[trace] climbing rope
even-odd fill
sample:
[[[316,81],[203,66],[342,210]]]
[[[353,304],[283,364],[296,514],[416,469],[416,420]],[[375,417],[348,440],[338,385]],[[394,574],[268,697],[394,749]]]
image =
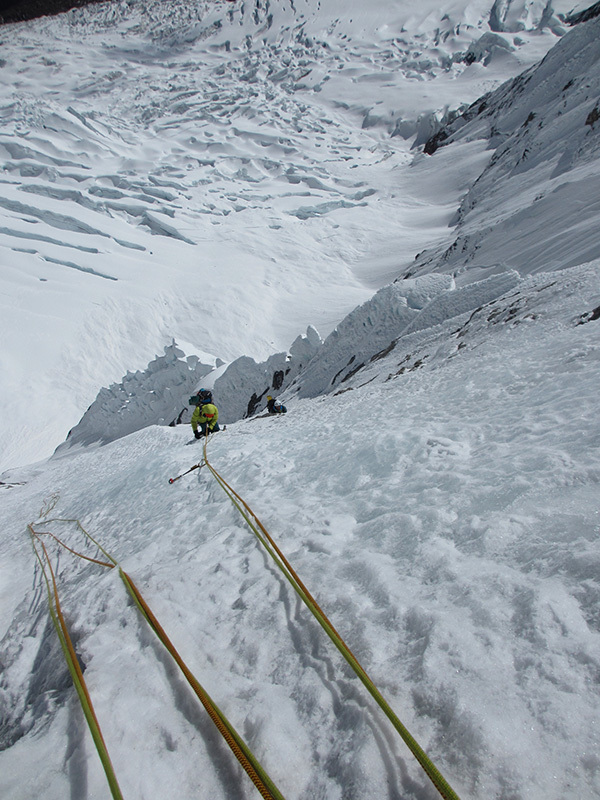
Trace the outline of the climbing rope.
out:
[[[57,633],[65,658],[70,673],[94,742],[100,758],[114,800],[123,800],[121,792],[112,764],[80,665],[62,613],[54,570],[48,553],[44,543],[31,525],[28,525],[34,551],[41,568],[48,592],[48,600],[50,615]],[[38,551],[38,544],[42,552]],[[47,571],[50,573],[50,580]]]
[[[444,800],[461,800],[429,757],[394,712],[316,601],[287,560],[262,523],[246,502],[230,485],[208,460],[207,449],[208,440],[204,440],[204,463],[283,574],[322,627],[387,717],[426,773]]]
[[[125,585],[141,611],[156,634],[178,665],[215,725],[246,772],[262,796],[266,800],[284,800],[283,796],[242,739],[222,712],[192,674],[174,646],[142,597],[139,591],[131,579],[120,567],[119,573]]]
[[[284,798],[245,742],[189,669],[129,575],[120,567],[118,563],[83,527],[78,520],[56,519],[48,520],[45,524],[69,522],[76,524],[81,532],[103,553],[107,561],[92,558],[73,549],[52,533],[45,531],[36,532],[32,524],[28,525],[35,554],[41,566],[48,590],[50,612],[87,721],[106,774],[114,800],[122,800],[121,794],[85,681],[61,611],[55,575],[47,550],[41,536],[49,536],[59,545],[76,556],[98,565],[112,569],[116,567],[128,592],[152,629],[175,661],[198,698],[237,759],[252,781],[264,800],[284,800]],[[51,575],[52,589],[47,575],[46,567]],[[43,559],[38,550],[38,543],[42,550]]]
[[[49,536],[61,547],[78,557],[107,568],[116,568],[128,592],[152,629],[175,661],[217,728],[261,795],[266,800],[285,800],[277,788],[234,728],[190,671],[130,577],[117,562],[83,527],[78,520],[50,519],[45,524],[56,522],[76,524],[85,537],[97,547],[107,560],[103,561],[77,552],[52,533],[35,530],[32,524],[28,526],[35,554],[39,562],[47,585],[50,613],[56,630],[83,709],[115,800],[123,800],[108,753],[76,655],[61,610],[55,574],[42,536]],[[246,502],[231,486],[207,459],[207,438],[204,443],[204,460],[170,481],[171,484],[193,470],[206,466],[273,560],[286,579],[314,616],[387,717],[426,773],[444,800],[459,800],[458,796],[383,697],[369,676],[290,564],[262,523]]]

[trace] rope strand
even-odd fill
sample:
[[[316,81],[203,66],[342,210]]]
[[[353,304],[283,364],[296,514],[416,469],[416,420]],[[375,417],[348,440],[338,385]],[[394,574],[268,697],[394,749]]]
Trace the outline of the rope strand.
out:
[[[61,612],[55,576],[46,548],[40,536],[49,536],[60,546],[78,557],[111,569],[118,567],[120,576],[127,590],[152,629],[178,665],[193,690],[240,764],[252,781],[264,800],[285,800],[265,770],[230,722],[210,697],[189,669],[128,574],[124,572],[115,559],[83,527],[78,520],[68,520],[56,518],[45,523],[59,522],[76,524],[79,529],[107,558],[107,562],[94,559],[75,550],[49,531],[36,532],[32,525],[27,526],[32,536],[33,546],[47,584],[50,602],[52,596],[44,564],[35,545],[36,540],[40,542],[51,576],[56,614],[50,603],[51,614],[89,726],[106,773],[115,800],[122,800],[116,779],[84,679]]]
[[[311,612],[324,629],[334,644],[365,686],[422,767],[444,800],[461,800],[427,754],[400,720],[384,698],[357,659],[291,566],[260,520],[239,494],[230,486],[209,461],[207,454],[207,443],[204,442],[204,462],[213,476],[263,545]]]
[[[47,586],[48,594],[49,611],[61,645],[67,665],[80,701],[82,709],[104,770],[114,800],[123,800],[123,798],[105,742],[82,671],[63,616],[59,598],[55,574],[45,545],[31,525],[29,525],[33,548]],[[44,555],[44,561],[35,545],[38,540]],[[46,572],[46,565],[50,573],[50,580]]]

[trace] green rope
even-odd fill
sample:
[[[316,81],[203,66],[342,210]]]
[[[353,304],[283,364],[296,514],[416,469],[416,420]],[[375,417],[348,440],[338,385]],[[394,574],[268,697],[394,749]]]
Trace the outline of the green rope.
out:
[[[185,663],[169,639],[164,630],[143,599],[139,591],[129,576],[119,566],[119,574],[129,593],[152,629],[178,665],[219,730],[261,794],[268,800],[284,800],[283,796],[279,791],[272,780],[228,719],[210,697],[187,667]]]
[[[461,800],[429,757],[394,712],[320,607],[293,570],[256,515],[243,499],[227,483],[208,460],[205,442],[204,449],[204,460],[211,473],[289,582],[330,638],[336,647],[370,693],[424,770],[444,800]],[[256,520],[258,527],[252,520]],[[262,529],[260,533],[258,526]]]
[[[54,597],[45,566],[35,544],[35,533],[32,527],[28,526],[31,534],[32,544],[35,555],[40,565],[47,589],[48,597],[49,612],[60,642],[62,650],[85,716],[93,740],[106,775],[110,790],[114,800],[124,800],[97,719],[80,667],[72,655],[74,649],[66,627],[62,628],[58,615],[61,615],[56,585],[52,569],[48,559],[48,566],[50,568],[54,590]],[[49,559],[47,553],[42,543],[45,556]]]
[[[75,519],[54,518],[45,521],[45,524],[56,522],[75,524],[82,533],[86,537],[96,546],[111,563],[100,565],[112,568],[117,567],[121,578],[128,592],[132,597],[138,609],[178,665],[207,712],[234,754],[265,800],[285,800],[270,777],[240,735],[190,671],[130,577],[122,569],[115,558]],[[73,659],[63,638],[57,618],[55,624],[70,669],[85,712],[86,708],[92,705],[86,688],[81,686],[77,672],[78,666],[73,666]],[[99,749],[102,762],[110,761],[92,709],[90,728],[95,741],[99,738],[100,746],[104,745],[105,758]],[[51,601],[50,585],[33,538],[41,536],[28,526],[31,533],[34,550],[40,562]],[[59,539],[50,534],[58,544],[83,559],[87,557],[71,549]],[[116,800],[122,800],[120,793],[114,796]],[[55,620],[54,610],[51,603],[51,614]],[[55,603],[58,599],[55,583]],[[44,544],[39,540],[47,558]]]

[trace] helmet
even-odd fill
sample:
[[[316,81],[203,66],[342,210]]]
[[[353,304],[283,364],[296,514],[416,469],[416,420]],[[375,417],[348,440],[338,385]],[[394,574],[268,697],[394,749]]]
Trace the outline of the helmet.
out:
[[[212,402],[212,394],[210,390],[204,389],[199,389],[196,395],[192,395],[189,399],[189,404],[197,406]]]
[[[271,395],[268,395],[267,398],[267,400],[269,400],[273,399]]]

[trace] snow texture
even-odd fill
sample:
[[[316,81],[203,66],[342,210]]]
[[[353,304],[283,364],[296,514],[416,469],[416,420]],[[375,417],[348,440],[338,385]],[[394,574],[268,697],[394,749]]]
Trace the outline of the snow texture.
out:
[[[521,287],[450,324],[414,334],[410,357],[397,349],[370,365],[372,381],[335,397],[292,401],[284,417],[248,419],[229,426],[209,443],[210,460],[252,506],[388,700],[462,797],[576,798],[600,796],[595,755],[598,745],[599,553],[598,324],[600,261],[589,265],[529,278]],[[152,426],[104,446],[4,474],[2,559],[12,567],[2,572],[2,797],[102,797],[104,778],[81,717],[46,610],[46,600],[23,524],[31,521],[92,555],[73,523],[46,522],[48,518],[80,519],[132,576],[192,670],[245,738],[287,798],[436,797],[423,773],[205,469],[167,484],[201,457],[186,427]],[[218,741],[209,722],[131,604],[117,576],[57,552],[60,594],[124,796],[157,797],[176,790],[184,796],[254,797],[255,790]]]
[[[365,7],[362,0],[220,2],[216,0],[113,0],[52,17],[0,27],[0,337],[4,345],[0,354],[0,468],[29,463],[50,456],[94,401],[100,388],[118,385],[128,373],[140,372],[174,340],[180,349],[208,364],[247,356],[261,364],[312,325],[325,338],[348,313],[412,266],[417,252],[450,245],[448,222],[491,155],[480,140],[419,165],[413,157],[432,134],[485,93],[539,61],[559,39],[553,20],[574,10],[571,0],[512,2],[505,10],[520,30],[518,36],[490,29],[490,0],[454,1],[441,12],[432,0],[413,6],[386,0]],[[487,32],[505,38],[510,47],[486,62],[467,63],[466,54]]]
[[[208,440],[209,460],[252,507],[392,707],[463,800],[600,800],[600,409],[599,18],[562,2],[465,2],[408,4],[294,0],[277,3],[118,0],[0,29],[0,304],[0,443],[0,795],[3,800],[93,800],[109,791],[48,613],[48,597],[26,527],[56,535],[74,550],[96,558],[77,521],[128,571],[196,677],[249,745],[287,800],[432,800],[439,794],[204,465],[201,444],[190,435],[188,398],[200,385],[211,389],[228,428]],[[258,794],[112,571],[69,554],[46,535],[63,609],[124,798],[254,798]],[[263,414],[268,392],[286,402],[286,415]]]

